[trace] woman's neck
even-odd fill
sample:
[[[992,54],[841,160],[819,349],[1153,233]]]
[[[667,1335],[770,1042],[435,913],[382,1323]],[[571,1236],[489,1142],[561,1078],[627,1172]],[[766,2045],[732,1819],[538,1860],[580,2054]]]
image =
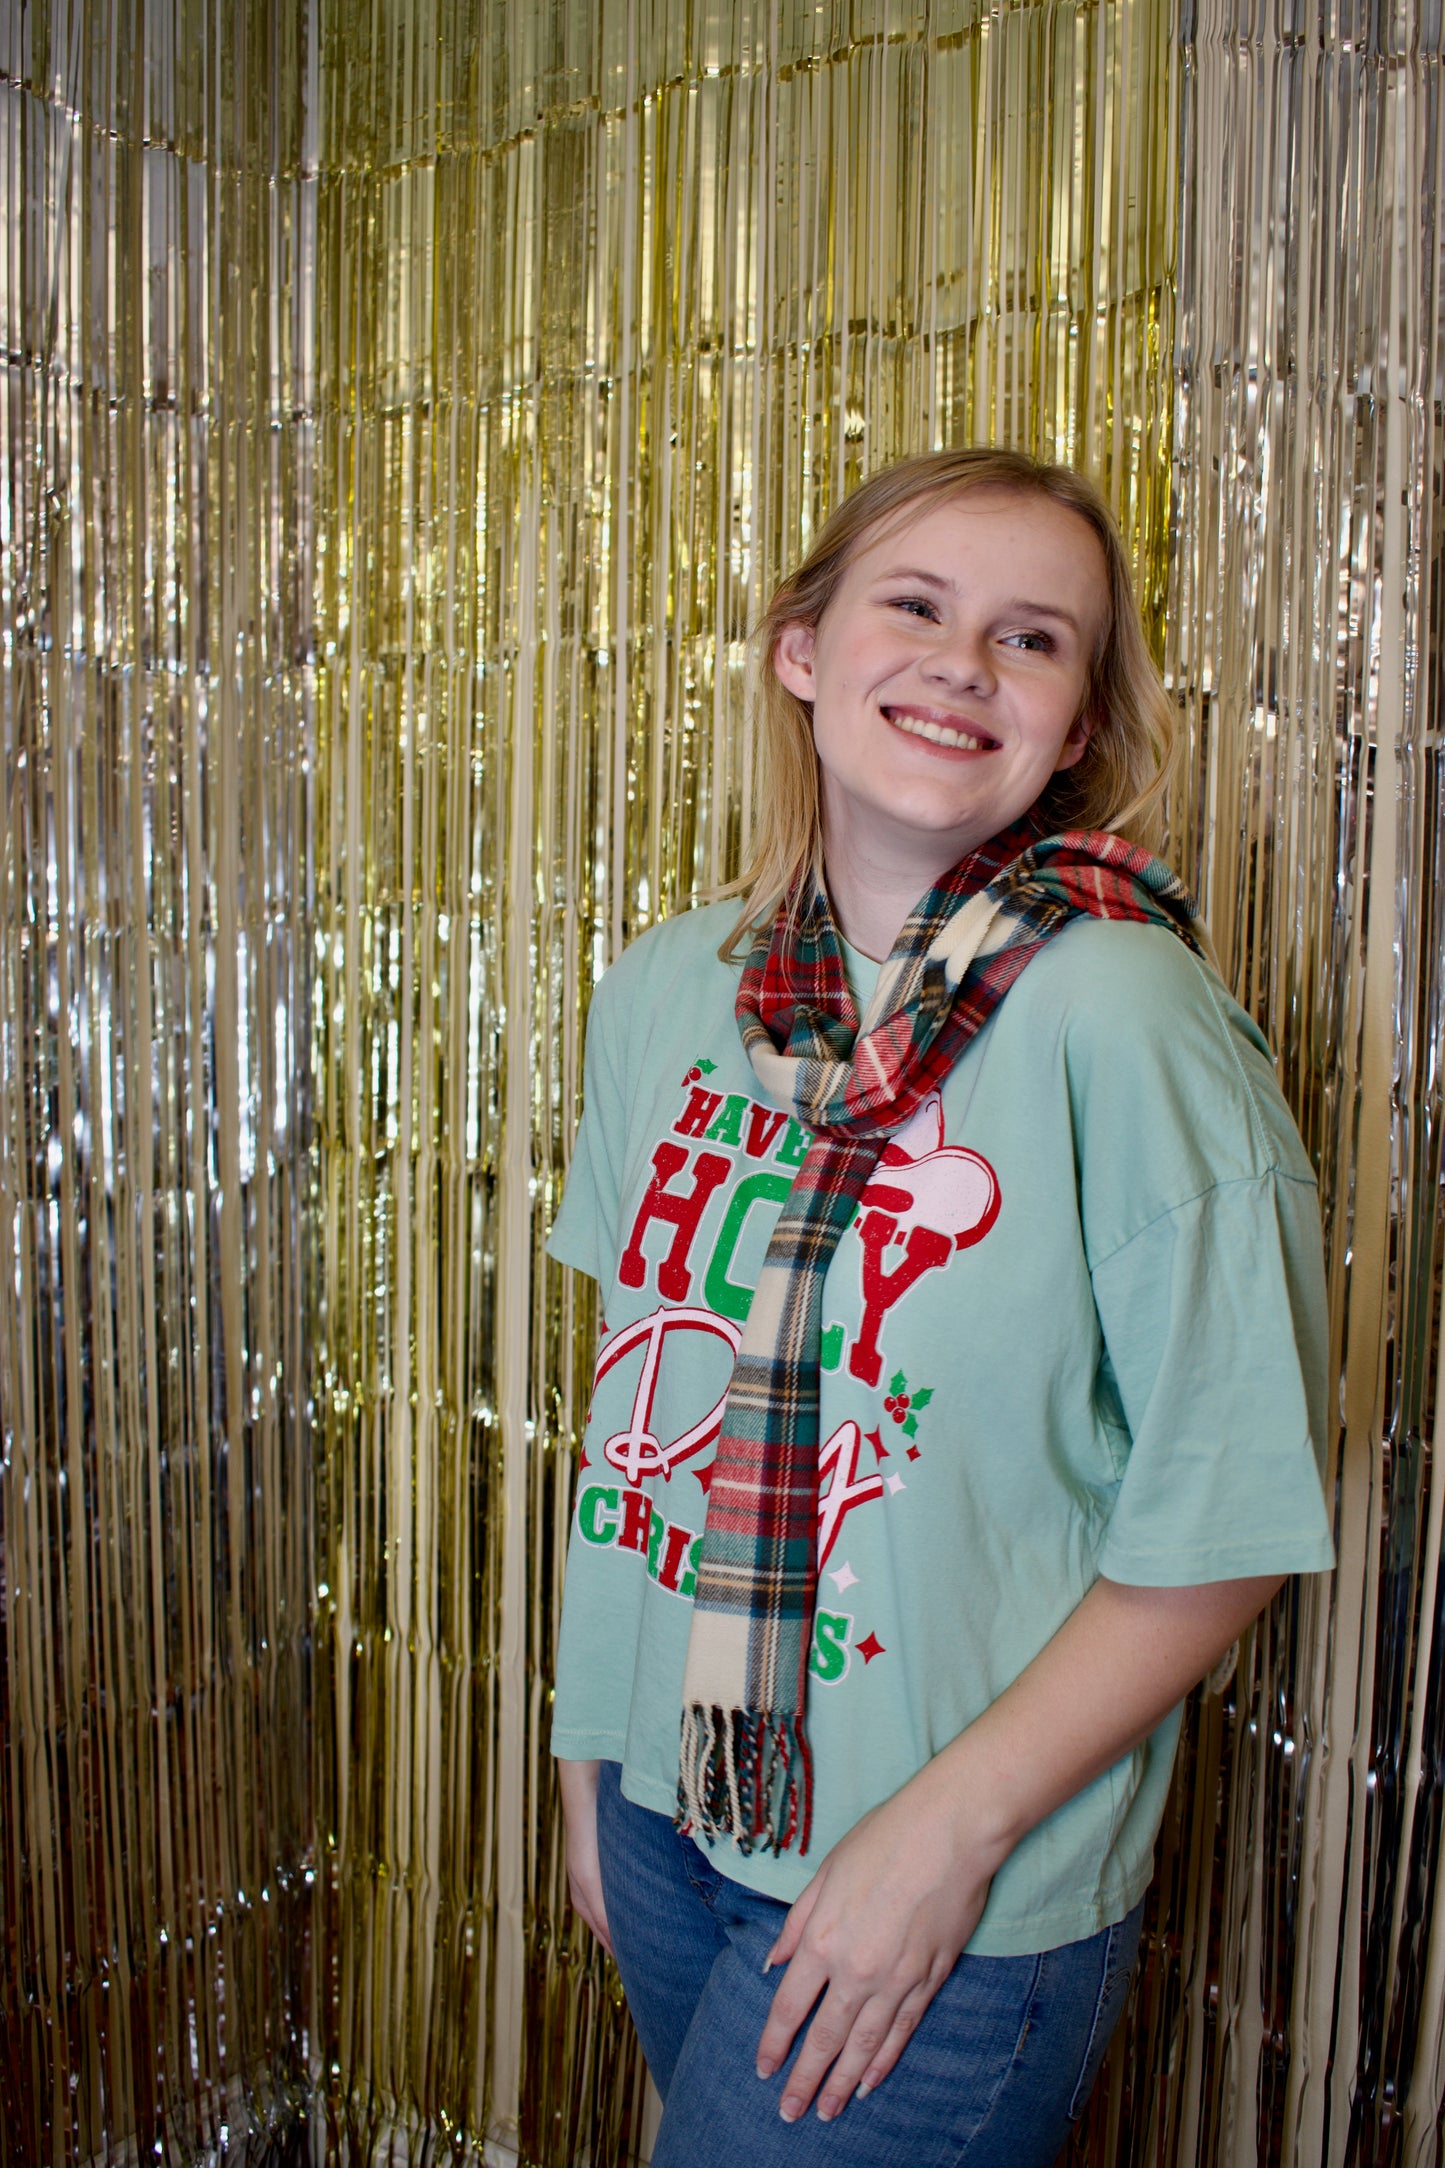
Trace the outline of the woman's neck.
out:
[[[919,898],[957,862],[954,857],[943,858],[934,868],[921,867],[914,857],[892,865],[880,858],[861,861],[853,850],[825,846],[825,871],[828,895],[835,921],[846,942],[874,961],[885,961]]]

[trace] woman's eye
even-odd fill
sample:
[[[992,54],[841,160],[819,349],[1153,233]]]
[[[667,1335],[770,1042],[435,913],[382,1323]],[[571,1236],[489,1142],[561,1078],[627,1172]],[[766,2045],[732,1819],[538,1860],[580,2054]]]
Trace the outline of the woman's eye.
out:
[[[1044,632],[1031,630],[1016,633],[1008,637],[1008,643],[1026,652],[1052,653],[1055,644],[1051,636]]]
[[[901,611],[933,621],[937,616],[936,606],[926,597],[908,595],[894,598],[891,606]]]

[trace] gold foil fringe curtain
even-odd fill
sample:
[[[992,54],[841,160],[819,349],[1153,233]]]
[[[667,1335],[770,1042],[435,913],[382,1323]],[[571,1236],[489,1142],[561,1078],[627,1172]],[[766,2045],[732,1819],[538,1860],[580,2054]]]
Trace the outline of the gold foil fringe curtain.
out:
[[[173,10],[114,7],[3,10],[3,450],[4,826],[0,921],[0,1163],[5,1286],[0,1302],[0,1726],[0,2153],[16,2164],[122,2155],[196,2159],[242,2130],[282,2120],[309,2083],[304,1948],[315,1849],[310,1762],[314,1532],[307,1310],[317,1281],[312,1026],[314,716],[310,328],[315,183],[304,181],[302,102],[275,109],[276,85],[302,80],[289,12]]]
[[[1077,2150],[1092,2162],[1435,2159],[1445,1942],[1437,1931],[1441,1706],[1433,1660],[1442,1500],[1432,1479],[1440,1262],[1440,6],[1053,4],[382,0],[382,5],[40,0],[1,19],[5,839],[0,907],[0,1439],[0,2159],[476,2158],[489,2131],[537,2163],[616,2162],[645,2145],[640,2070],[610,1973],[567,1911],[545,1736],[573,1441],[592,1364],[591,1305],[540,1257],[576,1117],[586,996],[625,938],[733,868],[754,787],[743,719],[746,631],[770,582],[854,475],[902,450],[990,436],[1092,465],[1118,504],[1192,744],[1173,828],[1237,982],[1270,1030],[1323,1178],[1341,1372],[1337,1606],[1307,1589],[1257,1633],[1229,1703],[1204,1702],[1190,1728],[1135,2005]]]
[[[1110,2107],[1133,2158],[1413,2164],[1439,2161],[1445,2110],[1445,1887],[1441,1881],[1441,1489],[1434,1471],[1440,1364],[1445,797],[1441,766],[1445,336],[1441,307],[1442,19],[1440,5],[1249,8],[1203,0],[1192,13],[1182,109],[1172,556],[1165,661],[1190,729],[1189,767],[1172,809],[1176,854],[1205,903],[1226,974],[1267,1030],[1319,1176],[1329,1258],[1338,1431],[1332,1445],[1339,1571],[1280,1602],[1256,1634],[1227,1710],[1200,1709],[1165,1837],[1153,1932]],[[1141,2114],[1165,2053],[1173,2081]]]

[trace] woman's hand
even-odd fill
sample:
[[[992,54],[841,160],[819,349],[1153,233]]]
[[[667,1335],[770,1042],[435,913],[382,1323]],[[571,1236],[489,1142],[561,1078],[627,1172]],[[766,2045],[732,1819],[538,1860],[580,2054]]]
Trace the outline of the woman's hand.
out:
[[[600,1766],[599,1761],[558,1760],[557,1768],[564,1816],[569,1889],[573,1906],[609,1953],[613,1954],[602,1889],[597,1840],[597,1791]]]
[[[957,1770],[947,1772],[936,1759],[896,1794],[870,1813],[833,1849],[792,1909],[768,1961],[788,1963],[760,2043],[758,2073],[766,2079],[781,2064],[819,1995],[824,1995],[787,2083],[780,2111],[790,2122],[804,2113],[820,2087],[818,2115],[830,2121],[854,2092],[871,2092],[892,2069],[917,2024],[973,1933],[986,1901],[990,1881],[1008,1847],[981,1836]]]
[[[769,1959],[788,1963],[760,2041],[759,2076],[773,2075],[821,1995],[780,2105],[786,2120],[801,2116],[820,2089],[819,2115],[828,2120],[860,2086],[869,2092],[885,2077],[979,1923],[993,1875],[1025,1833],[1146,1738],[1249,1624],[1281,1583],[1274,1575],[1176,1588],[1126,1586],[1099,1579],[1033,1662],[980,1717],[834,1847],[792,1909]]]

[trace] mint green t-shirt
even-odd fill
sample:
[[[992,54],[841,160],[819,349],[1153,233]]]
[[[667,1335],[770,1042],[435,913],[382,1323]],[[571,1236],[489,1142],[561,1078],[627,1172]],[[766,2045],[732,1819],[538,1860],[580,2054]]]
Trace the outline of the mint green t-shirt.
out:
[[[964,1729],[1031,1662],[1099,1576],[1156,1587],[1329,1567],[1333,1556],[1322,1490],[1327,1325],[1314,1178],[1256,1028],[1183,944],[1157,927],[1077,919],[1031,961],[935,1096],[893,1137],[827,1270],[823,1308],[819,1581],[806,1717],[814,1764],[813,1836],[807,1855],[711,1849],[721,1872],[787,1902],[797,1897],[832,1844]],[[599,984],[588,1023],[584,1120],[549,1251],[599,1282],[605,1316],[569,1547],[552,1742],[559,1757],[619,1760],[626,1797],[670,1816],[675,1808],[683,1672],[706,1490],[731,1364],[769,1233],[809,1141],[787,1111],[768,1102],[743,1052],[732,1012],[738,972],[715,955],[736,908],[723,904],[663,923],[633,945]],[[970,1950],[1018,1955],[1084,1937],[1125,1916],[1147,1885],[1178,1729],[1177,1711],[1149,1739],[1032,1831],[998,1872]]]

